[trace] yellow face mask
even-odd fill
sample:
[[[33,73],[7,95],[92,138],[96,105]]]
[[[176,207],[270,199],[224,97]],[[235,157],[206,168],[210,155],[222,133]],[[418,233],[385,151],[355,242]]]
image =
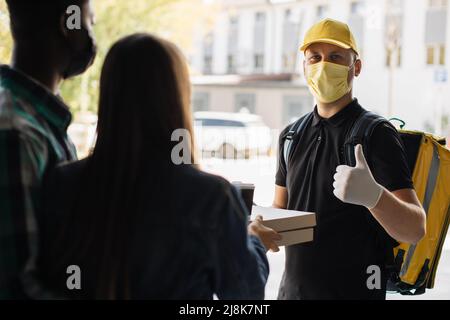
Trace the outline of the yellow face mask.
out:
[[[350,67],[324,61],[306,66],[306,76],[310,91],[320,103],[331,103],[341,98],[351,90],[351,87],[348,83],[348,74],[354,65],[353,63]]]

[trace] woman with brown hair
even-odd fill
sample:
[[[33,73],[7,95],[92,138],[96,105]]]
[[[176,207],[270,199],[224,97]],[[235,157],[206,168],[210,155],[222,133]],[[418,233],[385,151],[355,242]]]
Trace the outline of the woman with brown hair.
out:
[[[101,73],[97,141],[92,154],[84,160],[57,168],[47,179],[39,223],[41,232],[39,267],[39,279],[53,292],[71,298],[94,299],[211,299],[215,293],[219,298],[236,299],[258,299],[264,297],[264,289],[268,274],[267,249],[274,248],[277,235],[273,230],[264,227],[259,219],[247,226],[247,212],[236,190],[223,178],[205,173],[191,164],[175,165],[170,157],[176,142],[170,140],[176,129],[184,129],[193,137],[190,103],[190,85],[187,67],[179,50],[171,43],[147,34],[134,34],[117,42],[108,53]],[[81,289],[69,290],[67,284],[69,266],[77,266],[81,272]],[[194,164],[194,145],[192,137],[187,151]]]

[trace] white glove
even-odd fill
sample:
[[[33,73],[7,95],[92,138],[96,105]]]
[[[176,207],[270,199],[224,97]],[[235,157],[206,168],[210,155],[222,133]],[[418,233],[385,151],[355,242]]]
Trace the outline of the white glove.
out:
[[[365,206],[369,209],[373,209],[377,204],[383,192],[384,188],[375,181],[363,153],[363,149],[361,144],[358,144],[355,148],[355,152],[356,166],[354,167],[343,165],[337,166],[333,184],[334,190],[334,195],[343,202],[352,204]]]

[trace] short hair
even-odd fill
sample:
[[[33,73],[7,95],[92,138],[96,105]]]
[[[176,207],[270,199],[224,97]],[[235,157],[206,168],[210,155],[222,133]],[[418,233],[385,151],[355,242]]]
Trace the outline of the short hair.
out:
[[[35,35],[40,34],[44,31],[47,32],[59,27],[60,19],[70,5],[78,5],[81,7],[87,0],[14,0],[6,0],[10,17],[10,23],[12,35],[16,39],[30,39]]]

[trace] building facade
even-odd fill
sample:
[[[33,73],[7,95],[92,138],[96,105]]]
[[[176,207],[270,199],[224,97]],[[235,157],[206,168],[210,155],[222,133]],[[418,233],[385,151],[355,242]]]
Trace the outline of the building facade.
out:
[[[285,127],[290,121],[313,109],[314,101],[306,86],[303,73],[303,55],[298,50],[305,33],[312,24],[324,18],[331,18],[348,22],[357,40],[363,63],[362,75],[355,81],[354,93],[364,107],[388,117],[398,117],[407,122],[407,128],[428,131],[449,136],[450,100],[450,85],[448,79],[448,64],[450,60],[450,26],[447,20],[449,9],[448,0],[248,0],[217,0],[212,2],[219,6],[212,28],[200,27],[194,43],[195,50],[190,58],[194,85],[193,102],[194,110],[228,111],[235,112],[245,110],[262,115],[265,121],[271,128],[278,129]]]

